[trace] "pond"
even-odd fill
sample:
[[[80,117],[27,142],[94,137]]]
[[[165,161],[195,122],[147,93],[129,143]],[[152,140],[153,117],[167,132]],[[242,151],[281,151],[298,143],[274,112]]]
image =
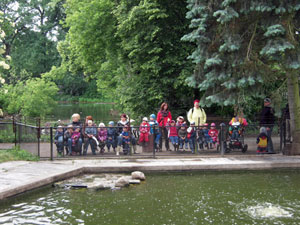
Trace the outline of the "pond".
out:
[[[65,189],[48,187],[7,200],[0,207],[0,224],[300,224],[300,177],[299,170],[286,170],[284,171],[213,172],[173,173],[147,174],[147,180],[139,185],[118,190],[92,191],[84,189]]]
[[[69,102],[71,103],[62,103],[58,104],[56,108],[53,111],[51,120],[70,120],[73,113],[78,113],[81,115],[81,119],[84,119],[87,115],[92,115],[95,121],[100,122],[108,123],[110,120],[117,121],[119,118],[119,113],[116,109],[115,104],[103,103],[73,103]]]

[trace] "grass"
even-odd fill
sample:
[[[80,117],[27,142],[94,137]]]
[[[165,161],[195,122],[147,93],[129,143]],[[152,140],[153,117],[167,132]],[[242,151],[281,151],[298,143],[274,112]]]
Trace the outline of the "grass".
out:
[[[38,157],[33,155],[25,150],[23,150],[18,148],[14,148],[12,149],[4,150],[0,150],[0,163],[10,161],[38,161],[39,159]]]

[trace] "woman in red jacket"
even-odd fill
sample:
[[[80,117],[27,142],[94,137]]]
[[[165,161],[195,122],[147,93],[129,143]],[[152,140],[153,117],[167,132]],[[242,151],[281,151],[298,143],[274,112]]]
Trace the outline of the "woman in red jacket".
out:
[[[166,139],[165,140],[165,146],[167,151],[169,151],[169,145],[168,132],[166,128],[168,122],[172,120],[171,112],[170,112],[168,108],[168,104],[165,102],[161,104],[160,110],[157,115],[157,121],[159,125],[161,135],[160,137],[159,148],[160,152],[162,148],[162,138]]]

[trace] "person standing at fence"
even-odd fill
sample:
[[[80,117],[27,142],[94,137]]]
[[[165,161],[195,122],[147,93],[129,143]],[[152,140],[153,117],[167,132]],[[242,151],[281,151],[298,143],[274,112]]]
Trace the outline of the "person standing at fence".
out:
[[[110,147],[112,146],[114,153],[116,150],[115,151],[116,145],[116,134],[117,132],[115,127],[114,126],[114,122],[112,121],[109,122],[109,127],[107,129],[107,148],[109,153],[110,151]]]
[[[82,137],[82,125],[80,121],[80,115],[76,113],[72,115],[72,121],[71,126],[72,124],[73,128],[78,127],[80,128],[80,131],[79,131],[81,134],[79,138],[78,139],[79,145],[78,145],[80,156],[82,152],[82,142],[83,144]],[[72,152],[72,148],[71,151],[69,148],[69,153]]]
[[[73,132],[73,127],[71,124],[67,126],[67,129],[64,134],[65,144],[67,149],[67,153],[66,154],[72,155],[72,139],[71,139]]]
[[[268,153],[275,153],[273,147],[272,139],[271,137],[273,128],[275,123],[275,119],[274,110],[271,106],[271,99],[269,98],[265,98],[264,101],[264,106],[261,113],[260,118],[260,127],[266,127],[266,129],[268,137],[268,145],[267,149]]]
[[[156,153],[158,150],[159,152],[159,142],[161,134],[160,133],[158,122],[156,120],[156,116],[155,114],[151,114],[150,116],[150,120],[149,124],[151,128],[150,130],[150,134],[153,135],[154,135],[154,145]],[[161,149],[160,150],[161,152]]]
[[[63,140],[64,138],[63,128],[62,126],[58,126],[55,134],[54,140],[55,144],[56,144],[58,157],[61,157],[63,152],[64,146]]]
[[[144,117],[142,123],[141,123],[139,128],[140,134],[140,136],[139,141],[140,145],[148,146],[149,139],[150,127],[149,123],[148,122],[148,118],[146,117]]]
[[[85,131],[88,126],[88,121],[92,121],[93,123],[93,127],[97,127],[97,124],[95,124],[92,116],[86,116],[85,121],[84,123],[81,131],[83,140],[83,149],[85,149],[88,147],[85,145],[89,143],[89,137],[87,135]]]
[[[162,138],[166,139],[165,140],[165,146],[167,151],[169,151],[169,145],[168,130],[166,129],[167,123],[169,123],[172,119],[171,112],[169,111],[168,104],[165,102],[163,102],[160,108],[160,110],[157,115],[157,121],[159,125],[160,129],[160,135],[161,133],[159,145],[160,151],[162,148]]]
[[[205,112],[203,108],[201,108],[199,104],[199,100],[196,99],[194,102],[194,107],[190,109],[187,115],[187,118],[190,123],[193,122],[195,122],[196,127],[197,126],[205,124],[206,122],[207,117]]]
[[[120,151],[121,151],[121,147],[123,142],[123,137],[122,139],[121,133],[123,132],[123,128],[124,126],[128,126],[128,131],[130,136],[130,140],[135,154],[137,153],[136,144],[136,140],[134,136],[132,133],[130,126],[129,127],[130,123],[128,119],[126,114],[122,114],[121,117],[120,122],[119,120],[117,124],[118,130],[118,134],[117,141],[118,145],[116,153],[118,156]]]
[[[95,126],[93,125],[93,121],[91,120],[88,121],[88,125],[85,129],[85,134],[84,134],[87,138],[85,139],[85,143],[83,155],[86,155],[87,153],[88,148],[89,144],[91,146],[92,154],[95,155],[96,155],[97,141],[96,136],[97,138],[97,130]]]

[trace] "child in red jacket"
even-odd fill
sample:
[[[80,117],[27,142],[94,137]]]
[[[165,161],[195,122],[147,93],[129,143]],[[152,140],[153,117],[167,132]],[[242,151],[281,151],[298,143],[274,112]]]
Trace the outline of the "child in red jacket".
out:
[[[215,149],[218,137],[219,132],[216,128],[216,127],[215,123],[212,123],[210,127],[210,129],[208,133],[211,138],[212,142],[212,143],[209,144],[213,144],[213,149],[214,147]],[[212,149],[212,146],[210,146],[211,147]]]
[[[178,131],[174,120],[171,120],[170,125],[168,122],[167,126],[168,132],[168,136],[170,140],[174,147],[174,150],[177,151],[179,147],[178,140]]]
[[[145,143],[145,147],[148,144],[149,140],[150,125],[149,125],[147,117],[145,117],[144,116],[143,121],[140,125],[139,132],[140,130],[140,136],[139,140],[140,144],[143,143],[141,144]]]

